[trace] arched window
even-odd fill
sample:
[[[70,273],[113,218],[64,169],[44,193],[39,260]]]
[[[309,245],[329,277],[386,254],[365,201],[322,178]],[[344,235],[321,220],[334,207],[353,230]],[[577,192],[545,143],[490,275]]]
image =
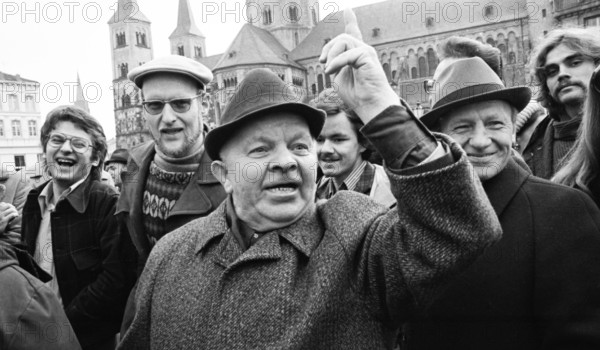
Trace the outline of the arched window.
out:
[[[317,93],[317,89],[316,84],[312,84],[311,87],[311,89],[312,95],[316,95]]]
[[[313,25],[314,24],[316,25],[318,21],[316,11],[317,10],[313,7],[311,10],[312,17],[313,21]]]
[[[493,38],[492,39],[491,37],[487,39],[487,43],[492,46],[495,47],[496,44]]]
[[[202,48],[197,46],[195,46],[195,57],[199,58],[203,57],[202,54]]]
[[[508,58],[508,64],[516,64],[516,56],[515,52],[511,51],[510,53],[509,51]]]
[[[412,67],[411,70],[411,78],[414,79],[418,78],[418,72],[416,67]]]
[[[177,50],[178,55],[183,56],[185,55],[184,49],[183,45],[178,45]]]
[[[289,18],[292,23],[294,23],[298,21],[298,11],[297,7],[292,5],[288,8]]]
[[[323,74],[318,74],[317,78],[318,92],[319,93],[323,91],[324,87],[324,85]]]
[[[386,62],[385,64],[384,62],[382,66],[388,81],[392,81],[392,77],[389,64]]]
[[[428,76],[433,76],[438,64],[438,59],[436,54],[432,47],[427,50],[427,57],[429,72]]]
[[[272,17],[271,7],[269,5],[265,5],[265,8],[263,12],[263,24],[268,25],[266,24],[271,24],[273,20]]]
[[[331,79],[329,74],[325,74],[325,87],[327,88],[331,88],[332,84],[331,86]]]
[[[418,58],[419,72],[419,77],[421,77],[422,78],[427,76],[428,72],[427,68],[426,61],[425,57],[422,56]]]

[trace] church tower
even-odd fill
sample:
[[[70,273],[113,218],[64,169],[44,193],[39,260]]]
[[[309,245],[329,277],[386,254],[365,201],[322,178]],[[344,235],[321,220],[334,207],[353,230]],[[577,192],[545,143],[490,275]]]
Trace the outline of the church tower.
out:
[[[246,0],[246,19],[252,24],[268,31],[289,51],[293,50],[310,32],[313,27],[319,22],[319,7],[318,0],[281,0],[277,1],[269,0]]]
[[[129,70],[153,59],[152,40],[150,22],[140,10],[136,0],[120,0],[111,8],[114,12],[113,17],[108,21],[110,36],[112,58],[113,80],[113,91],[116,133],[116,148],[129,148],[150,139],[150,134],[146,129],[142,114],[141,97],[136,86],[126,78]]]
[[[85,111],[89,113],[90,111],[88,101],[87,101],[84,96],[83,89],[80,79],[78,71],[77,74],[77,82],[76,99],[74,103],[74,105],[79,107],[83,109]]]
[[[177,27],[169,37],[171,49],[171,54],[184,56],[189,58],[196,59],[201,58],[206,56],[206,51],[205,38],[195,23],[194,17],[188,0],[179,0]]]

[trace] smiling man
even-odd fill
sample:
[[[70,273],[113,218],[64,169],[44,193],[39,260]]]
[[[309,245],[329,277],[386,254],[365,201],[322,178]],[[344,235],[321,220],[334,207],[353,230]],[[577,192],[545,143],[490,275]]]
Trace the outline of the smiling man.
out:
[[[531,94],[527,87],[505,88],[499,78],[479,57],[441,61],[434,75],[441,86],[451,86],[460,88],[445,89],[430,111],[421,118],[424,124],[453,138],[466,152],[500,220],[503,230],[503,238],[483,254],[440,296],[426,312],[420,312],[407,328],[403,349],[522,349],[561,348],[596,349],[600,347],[600,267],[594,262],[600,254],[600,212],[592,200],[583,193],[533,176],[516,163],[511,151],[514,122],[517,115],[529,102]]]
[[[102,128],[98,121],[80,108],[72,106],[63,106],[55,109],[49,113],[40,133],[46,168],[51,180],[30,191],[23,209],[22,234],[21,238],[28,251],[43,270],[53,278],[47,284],[61,303],[83,349],[114,349],[128,294],[135,280],[127,272],[131,270],[125,257],[134,253],[132,245],[123,245],[114,214],[118,195],[114,188],[101,182],[100,175],[107,148],[106,139]]]
[[[436,138],[415,117],[390,87],[375,50],[350,35],[341,35],[324,46],[321,61],[327,62],[328,74],[336,74],[336,84],[347,82],[349,73],[362,83],[342,85],[343,100],[358,104],[357,114],[365,124],[362,131],[383,155],[398,206],[391,210],[354,191],[341,191],[329,200],[315,202],[317,159],[316,142],[325,121],[324,113],[298,101],[303,97],[268,68],[249,71],[232,96],[222,116],[221,125],[209,132],[204,145],[213,159],[212,170],[228,194],[228,199],[211,215],[189,223],[158,242],[141,277],[136,300],[138,306],[135,319],[119,348],[126,349],[368,349],[393,348],[400,326],[414,310],[424,308],[454,274],[465,267],[487,246],[500,235],[498,223],[464,154],[457,145],[447,143],[449,138]],[[349,32],[359,33],[355,18],[350,11]]]
[[[158,58],[130,71],[127,77],[141,89],[144,118],[153,140],[130,149],[127,170],[122,173],[121,194],[116,208],[121,230],[129,233],[138,253],[138,270],[140,274],[154,244],[166,234],[192,220],[209,214],[225,199],[225,191],[209,169],[212,160],[204,150],[204,133],[203,115],[207,111],[202,103],[206,85],[214,78],[210,70],[198,62],[182,56],[174,55]],[[123,334],[133,315],[132,298],[124,319]]]
[[[571,28],[552,30],[534,50],[531,60],[531,67],[535,81],[539,86],[538,101],[549,111],[549,115],[539,123],[532,135],[523,153],[523,157],[531,169],[534,175],[545,178],[550,179],[562,165],[563,159],[573,146],[581,120],[590,80],[594,70],[600,61],[600,32],[594,28],[585,29]]]

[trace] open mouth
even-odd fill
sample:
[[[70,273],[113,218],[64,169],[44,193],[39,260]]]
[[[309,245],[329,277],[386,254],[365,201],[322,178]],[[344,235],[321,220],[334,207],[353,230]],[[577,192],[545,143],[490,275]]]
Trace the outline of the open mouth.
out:
[[[181,128],[170,128],[168,129],[163,129],[162,128],[161,133],[165,134],[170,135],[176,134],[184,130]]]
[[[281,193],[289,193],[293,192],[297,189],[299,188],[299,184],[295,183],[284,183],[280,184],[272,185],[266,187],[267,190],[272,192]]]
[[[60,166],[68,166],[68,167],[72,166],[76,164],[76,161],[72,160],[73,159],[58,158],[57,160],[56,158],[56,163]]]

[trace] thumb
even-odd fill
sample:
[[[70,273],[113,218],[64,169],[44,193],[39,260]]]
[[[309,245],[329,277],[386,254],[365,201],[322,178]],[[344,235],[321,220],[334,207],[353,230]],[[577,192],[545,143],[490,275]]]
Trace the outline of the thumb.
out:
[[[358,25],[356,16],[352,9],[348,7],[344,10],[345,33],[354,37],[362,41],[362,35],[360,29]]]

